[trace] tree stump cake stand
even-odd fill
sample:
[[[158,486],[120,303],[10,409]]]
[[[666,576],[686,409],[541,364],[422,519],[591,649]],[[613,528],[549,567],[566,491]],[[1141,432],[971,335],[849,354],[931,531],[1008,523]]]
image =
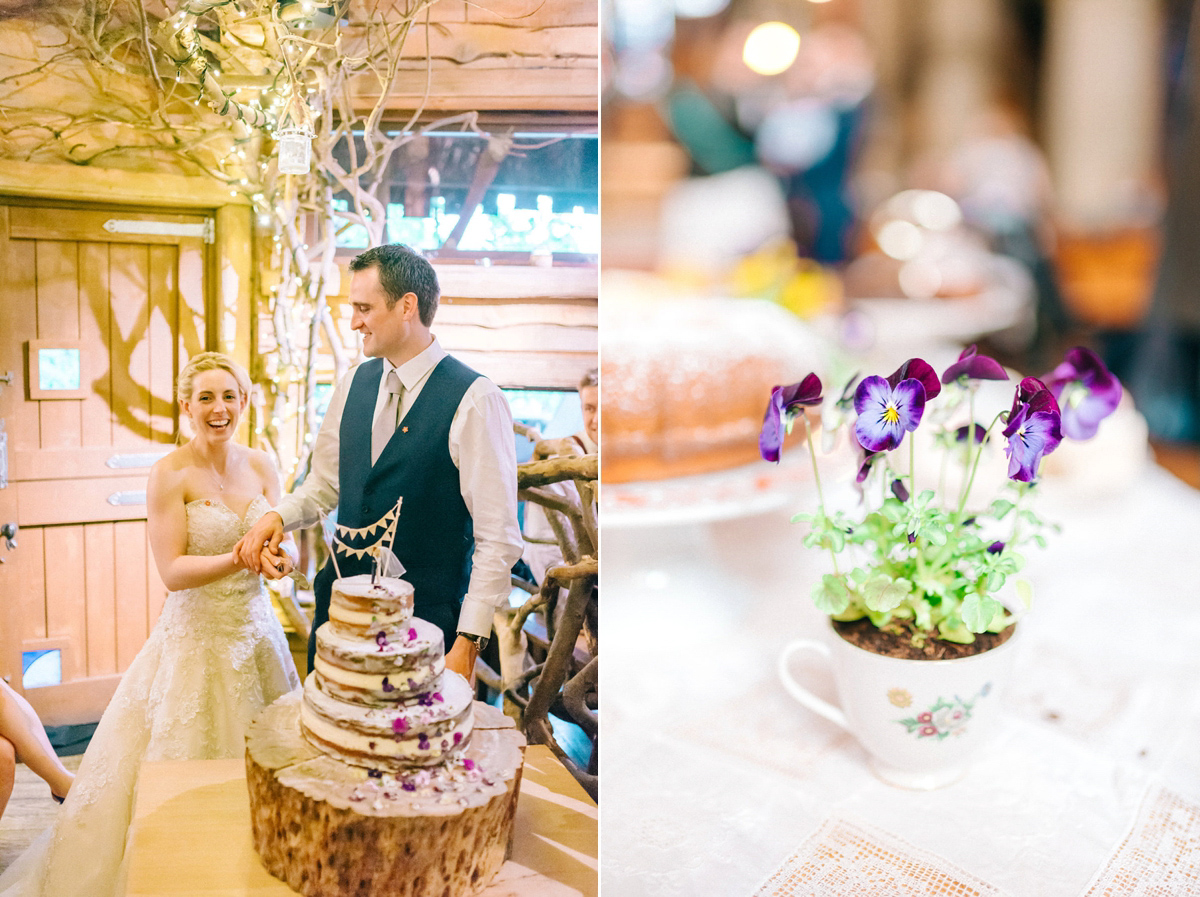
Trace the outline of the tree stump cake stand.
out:
[[[304,738],[299,723],[301,688],[272,703],[252,724],[247,737],[246,763],[254,846],[268,871],[307,897],[465,897],[479,893],[488,885],[508,854],[517,802],[525,739],[510,719],[490,705],[474,703],[474,728],[464,756],[444,766],[393,774],[350,765],[322,753]]]

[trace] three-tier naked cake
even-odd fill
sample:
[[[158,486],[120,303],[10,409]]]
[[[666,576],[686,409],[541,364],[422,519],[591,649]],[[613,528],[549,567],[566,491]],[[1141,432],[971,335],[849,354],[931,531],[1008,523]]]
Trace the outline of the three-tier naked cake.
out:
[[[247,738],[247,764],[254,846],[270,872],[309,897],[467,895],[481,892],[504,862],[515,812],[524,739],[505,715],[474,700],[470,686],[461,675],[445,669],[442,630],[412,615],[414,590],[406,581],[363,574],[337,580],[333,585],[328,623],[318,628],[315,667],[302,688],[274,702],[252,725]]]

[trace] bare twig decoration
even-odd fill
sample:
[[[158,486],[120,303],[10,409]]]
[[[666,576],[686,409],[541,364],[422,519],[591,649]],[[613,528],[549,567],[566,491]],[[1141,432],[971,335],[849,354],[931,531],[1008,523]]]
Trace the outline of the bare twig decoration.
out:
[[[547,744],[591,795],[596,796],[598,781],[594,764],[596,739],[598,566],[594,508],[597,455],[530,461],[518,467],[518,492],[523,499],[541,506],[555,534],[563,562],[548,569],[537,592],[529,585],[530,599],[497,623],[502,668],[499,675],[509,710],[519,717],[529,742]],[[548,718],[551,711],[576,723],[593,744],[593,762],[581,768],[556,741]],[[545,622],[545,646],[529,645],[539,639],[529,631],[534,616]],[[575,488],[548,488],[570,482]]]

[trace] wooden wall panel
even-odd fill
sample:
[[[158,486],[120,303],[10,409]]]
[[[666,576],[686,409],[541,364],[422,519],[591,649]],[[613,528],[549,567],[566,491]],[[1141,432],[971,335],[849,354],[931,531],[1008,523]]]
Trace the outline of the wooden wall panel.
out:
[[[110,249],[110,284],[113,294],[123,297],[123,301],[113,304],[111,334],[110,369],[112,373],[114,422],[114,446],[142,446],[149,437],[150,404],[147,386],[150,381],[150,359],[145,337],[149,322],[148,252],[146,247],[113,245]]]
[[[98,243],[84,243],[79,246],[80,278],[79,282],[80,338],[88,355],[89,368],[88,375],[93,392],[82,402],[82,445],[87,446],[111,446],[113,431],[111,404],[112,378],[110,368],[109,260],[107,245]]]
[[[37,314],[37,331],[39,339],[79,340],[79,308],[78,263],[76,244],[49,240],[36,243]],[[40,444],[42,448],[77,447],[82,444],[81,399],[39,401],[40,421]],[[30,358],[30,378],[37,376]]]
[[[475,23],[493,23],[532,29],[538,29],[559,26],[598,25],[599,3],[595,0],[485,0],[468,4],[467,21]]]
[[[116,636],[116,595],[115,588],[116,548],[114,540],[114,523],[94,523],[84,526],[85,580],[87,637],[86,648],[86,672],[88,676],[108,675],[117,673]]]
[[[15,554],[16,561],[21,567],[20,581],[22,586],[18,599],[20,606],[18,618],[21,622],[21,640],[47,638],[45,595],[45,553],[42,528],[28,528],[19,533],[19,550]]]
[[[116,639],[118,672],[124,672],[135,657],[148,633],[147,613],[146,540],[146,527],[144,521],[125,521],[114,524],[114,539],[116,556],[122,560],[116,567]]]
[[[47,632],[49,636],[66,638],[69,647],[62,652],[62,675],[64,683],[84,676],[86,669],[86,649],[87,627],[85,593],[84,539],[83,527],[79,525],[45,527],[44,532],[46,559],[45,582]]]
[[[149,250],[149,268],[148,272],[150,312],[146,340],[148,349],[151,431],[156,442],[170,442],[175,434],[176,417],[171,399],[176,369],[176,337],[179,315],[176,281],[177,249],[173,246],[151,246]]]
[[[16,489],[21,526],[29,526],[139,519],[147,517],[144,499],[148,474],[131,475],[127,472],[122,476],[68,480],[20,481],[9,487]],[[124,502],[114,504],[109,499],[118,493],[139,493],[143,493],[141,500],[135,503]],[[125,498],[136,498],[127,494]]]
[[[9,261],[5,274],[8,294],[2,299],[17,310],[21,317],[36,317],[36,245],[31,241],[8,241],[7,246]],[[15,366],[13,389],[16,394],[12,404],[12,416],[8,423],[10,452],[21,449],[35,451],[40,450],[40,416],[37,403],[25,401],[27,360],[22,352],[13,358],[19,360]],[[24,335],[34,332],[35,321],[19,320],[14,332]]]

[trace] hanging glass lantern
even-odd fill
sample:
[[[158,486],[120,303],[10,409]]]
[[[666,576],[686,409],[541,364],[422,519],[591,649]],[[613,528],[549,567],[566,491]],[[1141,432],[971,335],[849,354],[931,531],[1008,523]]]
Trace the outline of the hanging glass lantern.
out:
[[[310,169],[312,132],[306,127],[293,126],[278,130],[276,135],[278,147],[278,171],[282,174],[307,174]]]

